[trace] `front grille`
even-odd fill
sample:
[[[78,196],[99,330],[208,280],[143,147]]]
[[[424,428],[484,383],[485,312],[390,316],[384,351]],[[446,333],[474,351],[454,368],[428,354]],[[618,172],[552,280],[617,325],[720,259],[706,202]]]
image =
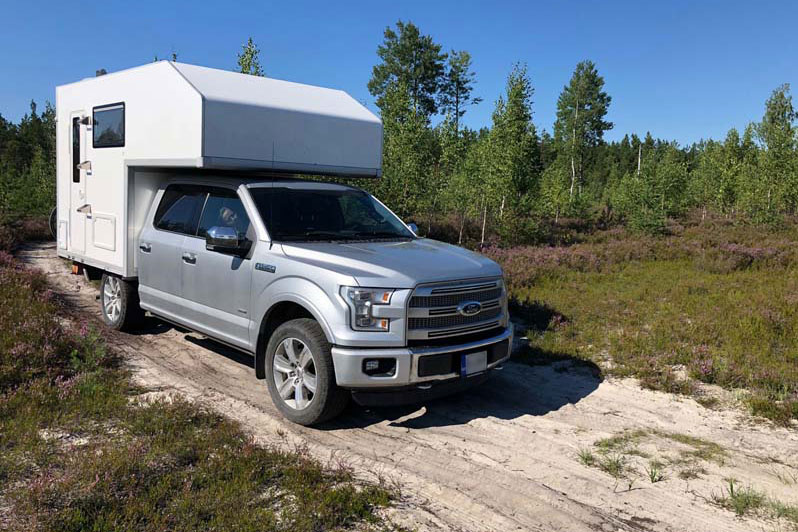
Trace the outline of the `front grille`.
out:
[[[504,293],[500,280],[487,280],[443,283],[434,285],[423,285],[416,288],[408,303],[407,337],[409,345],[426,342],[430,340],[447,338],[454,342],[458,342],[465,337],[501,327],[505,319]],[[474,301],[481,305],[481,312],[471,316],[462,315],[458,310],[459,305]]]
[[[501,288],[492,288],[492,289],[448,295],[415,296],[410,299],[410,308],[456,306],[465,301],[476,301],[481,302],[498,299],[501,295]]]
[[[430,329],[468,325],[476,323],[500,316],[502,312],[501,307],[497,307],[480,312],[472,316],[465,316],[458,314],[438,317],[420,318],[410,318],[408,324],[409,330],[424,329]]]
[[[455,337],[456,344],[462,344],[480,341],[497,336],[504,331],[504,327],[496,327],[486,330],[480,330],[479,332],[459,335]],[[453,341],[451,337],[436,338],[432,337],[427,339],[411,340],[407,343],[410,347],[421,348],[439,347],[443,346],[452,345]]]

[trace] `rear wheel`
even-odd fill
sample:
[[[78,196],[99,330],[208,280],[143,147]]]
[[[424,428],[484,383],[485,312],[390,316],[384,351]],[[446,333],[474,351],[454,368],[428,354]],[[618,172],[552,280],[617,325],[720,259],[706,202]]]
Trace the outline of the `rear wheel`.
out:
[[[139,304],[138,292],[134,284],[123,280],[118,277],[104,273],[102,277],[100,291],[100,298],[103,321],[109,326],[117,330],[131,330],[141,323],[144,313]]]
[[[49,218],[49,228],[54,240],[58,240],[57,231],[57,207],[54,207],[51,212]]]
[[[289,321],[278,327],[270,338],[266,353],[266,380],[271,397],[275,405],[287,419],[301,425],[314,425],[331,419],[341,413],[348,402],[350,394],[336,385],[331,353],[331,347],[318,323],[314,319],[302,318]]]

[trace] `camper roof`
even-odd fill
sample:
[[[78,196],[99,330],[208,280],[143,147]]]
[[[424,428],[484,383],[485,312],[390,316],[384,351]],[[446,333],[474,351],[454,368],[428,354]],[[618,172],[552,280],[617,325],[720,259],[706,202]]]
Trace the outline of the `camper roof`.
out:
[[[124,103],[125,129],[125,156],[130,164],[156,165],[168,161],[180,161],[188,164],[168,164],[217,169],[252,169],[297,173],[378,177],[381,173],[382,125],[378,117],[343,91],[174,62],[161,61],[150,64],[85,80],[57,88],[57,105],[72,107],[65,112],[120,102]]]

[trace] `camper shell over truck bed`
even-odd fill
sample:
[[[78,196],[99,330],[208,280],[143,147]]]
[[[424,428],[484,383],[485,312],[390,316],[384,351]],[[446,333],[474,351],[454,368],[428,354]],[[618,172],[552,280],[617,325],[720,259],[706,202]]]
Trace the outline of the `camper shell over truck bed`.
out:
[[[57,169],[58,255],[127,278],[137,277],[135,243],[150,204],[162,181],[191,169],[196,176],[235,171],[371,177],[381,177],[382,125],[378,117],[342,91],[167,61],[163,61],[56,87],[57,127]]]

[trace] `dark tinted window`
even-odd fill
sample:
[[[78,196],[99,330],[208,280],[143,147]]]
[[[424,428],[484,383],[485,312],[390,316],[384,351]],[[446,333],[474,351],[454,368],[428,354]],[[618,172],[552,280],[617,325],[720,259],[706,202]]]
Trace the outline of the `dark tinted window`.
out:
[[[80,182],[80,170],[77,166],[81,163],[80,156],[80,117],[75,117],[72,121],[72,170],[73,182],[77,183]]]
[[[277,241],[403,239],[415,237],[398,218],[367,193],[356,189],[306,189],[275,186],[271,187],[252,187],[250,191],[260,214],[273,239]]]
[[[207,194],[203,188],[185,185],[172,185],[167,188],[163,195],[155,216],[154,223],[156,228],[168,231],[182,233],[190,235],[195,235],[200,214]]]
[[[93,148],[116,147],[122,147],[125,143],[125,108],[123,103],[104,106],[93,108]]]
[[[240,239],[246,239],[250,224],[250,222],[241,200],[233,190],[213,189],[210,193],[205,205],[200,221],[197,235],[204,238],[211,227],[218,226],[234,227],[237,231]]]

